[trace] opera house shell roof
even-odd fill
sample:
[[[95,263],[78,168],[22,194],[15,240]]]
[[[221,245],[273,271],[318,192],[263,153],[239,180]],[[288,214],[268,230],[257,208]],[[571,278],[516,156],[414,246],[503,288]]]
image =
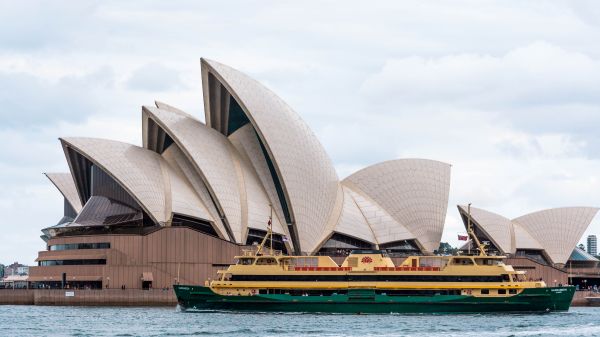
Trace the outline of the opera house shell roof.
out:
[[[414,159],[391,160],[368,167],[340,180],[329,157],[315,135],[297,113],[273,92],[245,74],[218,62],[201,59],[205,122],[178,109],[160,102],[142,108],[143,147],[110,140],[86,138],[60,138],[71,173],[46,174],[65,197],[65,217],[57,225],[43,230],[48,237],[66,232],[85,233],[100,230],[126,231],[131,228],[161,226],[188,226],[229,241],[244,245],[254,243],[264,235],[270,215],[277,242],[289,253],[302,254],[349,248],[372,248],[429,253],[438,248],[447,211],[450,181],[450,165],[432,160]],[[524,219],[524,226],[535,226]]]
[[[477,208],[471,207],[470,212],[471,223],[474,227],[478,237],[482,237],[490,241],[491,248],[503,254],[519,255],[520,251],[525,255],[539,252],[548,263],[555,264],[565,264],[585,231],[596,215],[599,209],[591,207],[567,207],[544,210],[521,216],[511,220],[498,214]],[[469,214],[468,206],[457,206],[466,227],[468,222]]]

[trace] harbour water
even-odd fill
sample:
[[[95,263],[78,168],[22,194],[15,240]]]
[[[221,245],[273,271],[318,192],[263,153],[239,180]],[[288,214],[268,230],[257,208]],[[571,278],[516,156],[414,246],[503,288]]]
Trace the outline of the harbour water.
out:
[[[12,306],[0,306],[0,335],[5,336],[223,336],[231,337],[240,336],[297,336],[302,335],[325,336],[441,336],[446,337],[493,336],[600,336],[600,308],[578,307],[564,313],[525,315],[521,314],[439,315],[366,315],[242,313],[214,312],[182,312],[174,308],[78,307]]]

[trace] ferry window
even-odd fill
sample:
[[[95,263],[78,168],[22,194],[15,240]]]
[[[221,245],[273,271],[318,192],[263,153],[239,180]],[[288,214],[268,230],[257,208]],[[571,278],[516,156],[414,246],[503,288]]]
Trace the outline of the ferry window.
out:
[[[517,292],[517,290],[515,289],[509,289],[509,294],[516,294]]]
[[[506,289],[498,289],[498,294],[502,295],[506,294]]]
[[[470,259],[466,258],[457,258],[455,259],[454,260],[454,264],[463,265],[472,265],[473,263],[474,262]]]
[[[502,274],[502,280],[505,282],[510,282],[510,276],[507,274]]]
[[[244,265],[252,265],[254,261],[254,259],[252,258],[241,258],[240,257],[239,264]]]
[[[302,257],[300,258],[296,258],[296,264],[297,266],[308,267],[314,267],[318,266],[318,258],[316,257]]]
[[[489,295],[489,289],[481,289],[481,294],[487,295],[488,293]]]
[[[420,266],[425,267],[436,267],[443,268],[447,264],[448,260],[443,258],[435,257],[421,257],[420,256],[419,261]]]
[[[476,259],[477,264],[480,265],[485,265],[490,266],[498,264],[496,263],[498,262],[493,259]]]
[[[277,263],[276,259],[272,258],[262,258],[258,259],[256,264],[259,265],[276,265]]]

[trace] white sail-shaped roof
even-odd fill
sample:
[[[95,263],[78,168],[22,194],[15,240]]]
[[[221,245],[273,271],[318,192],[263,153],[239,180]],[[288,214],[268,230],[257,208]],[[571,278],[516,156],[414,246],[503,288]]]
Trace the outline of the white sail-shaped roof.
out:
[[[245,155],[241,154],[236,159],[235,163],[238,168],[239,178],[243,185],[242,194],[244,213],[246,218],[247,227],[266,231],[268,226],[268,219],[272,216],[272,229],[274,233],[282,234],[290,237],[287,228],[283,224],[285,223],[272,208],[272,203],[260,181],[249,159]]]
[[[517,223],[512,222],[513,229],[515,237],[515,245],[516,249],[535,250],[543,250],[544,248],[529,232]]]
[[[214,202],[224,215],[236,242],[242,243],[243,230],[242,217],[242,208],[240,198],[240,189],[232,156],[235,156],[235,150],[226,137],[214,130],[207,127],[198,120],[186,114],[149,107],[143,107],[143,114],[160,125],[187,156],[196,168],[198,173],[215,199]],[[151,141],[146,139],[148,132],[144,132],[146,143]]]
[[[370,243],[378,243],[374,233],[364,213],[368,216],[371,215],[369,210],[359,208],[359,206],[353,197],[351,189],[343,187],[344,195],[344,199],[342,211],[339,219],[334,231],[340,233],[363,240]]]
[[[206,219],[209,215],[201,201],[190,185],[163,157],[152,151],[129,144],[116,141],[91,138],[60,138],[66,154],[68,147],[80,154],[107,173],[129,193],[156,223],[167,226],[170,222],[173,212],[180,212],[185,215],[204,219],[213,222],[212,218]],[[69,162],[72,171],[74,166]]]
[[[81,211],[82,207],[81,201],[79,197],[75,183],[71,174],[69,173],[45,173],[46,177],[52,182],[75,211],[78,213]]]
[[[370,228],[374,235],[375,239],[372,243],[382,244],[405,240],[410,240],[417,239],[415,235],[405,226],[401,224],[395,219],[381,206],[361,191],[357,191],[345,186],[345,190],[358,206],[362,214],[365,218]]]
[[[569,207],[544,210],[532,213],[510,220],[497,214],[477,208],[471,207],[471,217],[503,253],[514,253],[518,250],[543,250],[552,263],[559,264],[565,264],[574,248],[597,213],[598,208],[586,207]],[[463,206],[459,206],[461,213],[466,216],[468,210]]]
[[[207,187],[197,173],[194,167],[185,156],[178,146],[170,146],[162,155],[168,163],[184,176],[198,195],[207,209],[212,219],[217,219],[215,223],[221,233],[227,233],[228,231],[222,222],[218,220],[220,216],[213,202]]]
[[[481,230],[486,233],[487,237],[505,254],[514,254],[516,250],[515,241],[515,232],[511,220],[498,214],[474,207],[470,207],[470,211],[471,217],[479,228]],[[467,206],[458,206],[462,214],[466,215],[468,214],[468,210]]]
[[[186,160],[185,156],[177,146],[171,146],[163,152],[162,156],[169,165],[175,175],[170,175],[170,179],[172,211],[174,213],[194,216],[194,217],[211,221],[218,228],[217,233],[226,233],[225,229],[220,222],[216,221],[218,219],[211,211],[202,197],[196,190],[184,171],[181,164]]]
[[[282,227],[288,227],[285,223],[285,217],[278,196],[275,185],[269,170],[268,165],[262,153],[260,145],[256,133],[251,125],[247,124],[231,134],[228,138],[236,148],[241,157],[243,157],[245,162],[249,163],[253,168],[273,208],[274,215],[281,224]]]
[[[272,162],[283,191],[283,196],[288,207],[292,223],[297,234],[301,250],[307,252],[316,248],[324,232],[331,227],[330,221],[335,221],[339,216],[332,215],[338,203],[341,207],[342,196],[336,172],[330,159],[315,136],[303,120],[281,99],[271,91],[253,79],[234,69],[214,61],[202,59],[202,67],[205,110],[207,125],[227,135],[229,95],[235,99],[249,119],[264,147],[267,154]],[[212,75],[219,83],[211,83]]]
[[[425,250],[432,252],[439,247],[447,210],[450,182],[450,165],[436,161],[421,159],[399,159],[376,164],[359,171],[346,178],[342,183],[354,190],[362,192],[393,217],[396,222],[404,227],[413,234]]]
[[[573,249],[577,244],[585,231],[597,213],[599,208],[585,207],[566,207],[562,208],[557,208],[535,212],[517,218],[512,220],[527,230],[544,248],[547,254],[554,263],[566,263]]]
[[[265,230],[270,213],[270,202],[261,186],[250,164],[244,161],[230,141],[223,135],[178,109],[168,106],[163,103],[156,104],[169,110],[151,107],[143,107],[144,118],[150,118],[162,128],[170,136],[196,169],[198,176],[202,178],[204,184],[210,191],[214,202],[222,211],[227,220],[227,224],[231,230],[236,242],[246,244],[245,236],[249,227]],[[276,216],[273,220],[273,229],[276,233],[287,234]],[[148,132],[144,132],[145,138],[145,144],[151,143]]]

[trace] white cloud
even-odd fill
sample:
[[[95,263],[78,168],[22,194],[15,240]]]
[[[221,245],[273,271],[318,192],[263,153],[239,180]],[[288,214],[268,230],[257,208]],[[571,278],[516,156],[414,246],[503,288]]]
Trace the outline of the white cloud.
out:
[[[511,108],[521,108],[533,105],[541,106],[600,102],[600,98],[597,94],[600,86],[600,61],[578,52],[571,52],[544,42],[536,42],[527,46],[514,49],[504,55],[497,57],[484,54],[455,54],[434,58],[412,57],[391,59],[387,60],[381,70],[364,82],[361,92],[369,96],[372,100],[393,99],[404,104],[427,101],[431,104],[441,103],[453,106],[474,107],[495,111]]]
[[[133,90],[142,90],[154,92],[166,92],[176,90],[186,90],[185,86],[181,79],[180,75],[178,71],[165,66],[159,63],[150,63],[135,70],[127,82],[128,87]]]
[[[468,203],[513,217],[545,207],[600,204],[600,94],[600,33],[597,17],[600,7],[596,2],[466,1],[433,3],[388,1],[367,6],[357,1],[339,2],[243,1],[234,3],[178,1],[159,3],[108,1],[0,3],[0,142],[0,192],[1,231],[7,233],[0,251],[0,262],[19,260],[29,263],[44,244],[37,237],[39,230],[61,218],[61,197],[40,173],[67,169],[57,137],[66,136],[94,136],[141,144],[141,107],[159,99],[203,118],[199,56],[214,59],[243,70],[275,91],[307,121],[331,156],[341,177],[382,160],[407,157],[438,159],[452,164],[451,198],[444,238],[456,244],[456,232],[464,230],[454,205]],[[596,219],[589,231],[600,235],[600,219]]]

